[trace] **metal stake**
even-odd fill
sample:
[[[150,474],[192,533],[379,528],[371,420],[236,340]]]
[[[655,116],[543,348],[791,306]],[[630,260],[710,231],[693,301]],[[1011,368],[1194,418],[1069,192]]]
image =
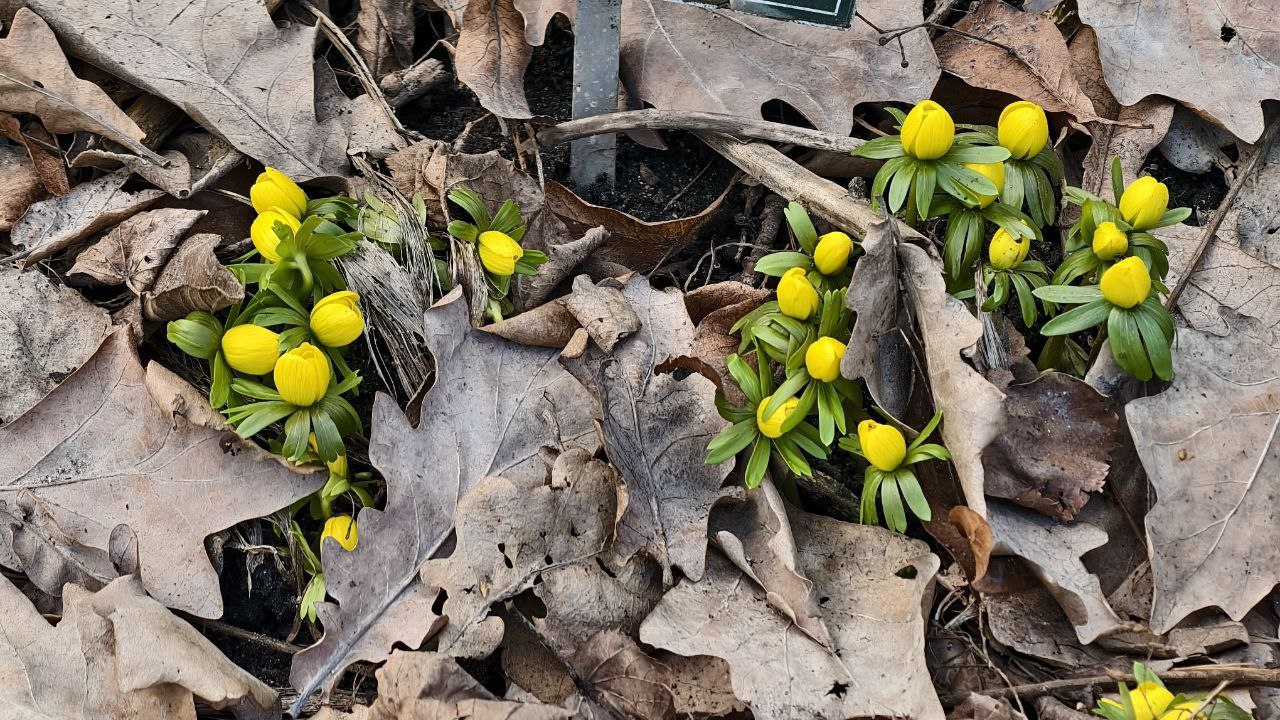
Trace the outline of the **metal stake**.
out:
[[[576,7],[573,77],[572,118],[578,119],[615,111],[618,107],[618,77],[620,44],[621,0],[577,0]],[[571,143],[570,178],[580,188],[596,183],[603,175],[611,187],[616,181],[616,136],[612,133],[576,140]]]

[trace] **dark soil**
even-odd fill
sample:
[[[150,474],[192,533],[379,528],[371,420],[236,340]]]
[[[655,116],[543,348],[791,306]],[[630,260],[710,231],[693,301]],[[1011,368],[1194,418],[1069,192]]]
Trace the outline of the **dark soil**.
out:
[[[1141,172],[1151,175],[1168,186],[1170,196],[1169,207],[1191,207],[1194,211],[1186,223],[1192,225],[1202,225],[1207,222],[1226,196],[1228,189],[1223,173],[1216,168],[1206,173],[1196,174],[1183,171],[1169,163],[1160,152],[1154,151],[1148,157]]]
[[[250,570],[246,554],[240,550],[226,549],[220,583],[225,612],[221,622],[284,641],[292,628],[297,612],[295,587],[284,578],[272,558],[265,558]],[[292,656],[253,642],[210,630],[204,634],[237,665],[248,669],[261,680],[275,687],[287,687]]]

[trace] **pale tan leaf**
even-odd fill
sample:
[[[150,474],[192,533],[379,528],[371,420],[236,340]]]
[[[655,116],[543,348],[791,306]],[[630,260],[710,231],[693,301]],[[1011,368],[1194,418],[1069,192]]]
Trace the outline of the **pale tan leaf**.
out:
[[[381,78],[388,73],[410,66],[414,60],[415,19],[414,14],[415,4],[404,0],[366,0],[361,2],[356,20],[356,30],[355,45],[376,78]]]
[[[577,716],[562,708],[553,706],[509,701],[497,699],[450,658],[436,653],[396,651],[376,674],[378,681],[378,697],[370,707],[369,720],[567,720]]]
[[[22,214],[34,203],[45,198],[48,194],[35,167],[27,153],[22,148],[9,145],[0,145],[0,232],[10,230]]]
[[[533,618],[533,624],[545,640],[563,654],[570,654],[603,628],[616,627],[633,634],[662,596],[662,572],[656,561],[645,555],[637,555],[620,568],[611,568],[602,562],[578,563],[543,576],[543,581],[535,590],[547,609],[545,618]]]
[[[614,279],[607,279],[596,285],[588,275],[579,275],[574,280],[572,293],[563,300],[565,306],[601,350],[611,353],[618,341],[640,330],[641,324],[635,311],[621,291],[622,284]]]
[[[366,93],[350,99],[339,86],[334,72],[326,62],[317,61],[315,70],[316,86],[316,111],[318,120],[323,124],[330,120],[338,122],[344,130],[347,140],[347,152],[352,155],[363,154],[373,158],[385,158],[406,147],[408,143],[398,132],[386,106]],[[408,3],[398,1],[393,4],[409,7]]]
[[[474,92],[485,109],[502,118],[525,119],[532,117],[524,92],[524,73],[532,54],[532,47],[525,40],[524,19],[510,0],[469,0],[464,11],[454,62],[456,77]]]
[[[670,688],[676,680],[674,671],[643,652],[632,638],[618,629],[606,629],[592,638],[575,653],[573,661],[583,679],[593,685],[614,707],[632,717],[642,720],[669,720],[676,717],[673,694]]]
[[[24,147],[41,182],[50,195],[59,196],[68,193],[70,188],[62,158],[48,149],[51,146],[56,146],[56,140],[39,122],[33,121],[22,124],[12,115],[0,112],[0,134],[14,143]],[[18,208],[11,220],[16,220],[27,207],[24,205]]]
[[[147,320],[164,321],[179,319],[196,310],[215,312],[243,301],[245,288],[230,271],[218,261],[214,253],[222,238],[217,235],[202,233],[187,238],[168,261],[151,287],[141,294],[143,315]]]
[[[1220,227],[1218,233],[1211,240],[1179,298],[1177,310],[1189,325],[1196,329],[1221,335],[1228,332],[1228,325],[1219,312],[1219,308],[1226,308],[1259,319],[1272,331],[1280,329],[1280,258],[1267,248],[1269,243],[1247,247]],[[1168,245],[1170,270],[1165,283],[1172,288],[1186,273],[1190,259],[1204,232],[1204,228],[1181,224],[1153,231]]]
[[[149,290],[188,230],[204,215],[206,211],[176,208],[166,208],[146,211],[125,220],[79,254],[69,273],[72,278],[87,279],[105,285],[124,285],[136,295]]]

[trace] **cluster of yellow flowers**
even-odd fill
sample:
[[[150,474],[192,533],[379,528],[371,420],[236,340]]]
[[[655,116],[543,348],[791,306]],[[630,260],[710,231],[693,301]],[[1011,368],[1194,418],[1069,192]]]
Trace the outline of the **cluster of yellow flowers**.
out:
[[[1176,694],[1169,690],[1161,679],[1149,668],[1140,662],[1135,662],[1133,672],[1136,685],[1132,690],[1124,683],[1118,684],[1119,700],[1106,697],[1100,699],[1094,709],[1094,714],[1109,720],[1249,720],[1252,715],[1225,696],[1211,697],[1203,693],[1193,694]]]

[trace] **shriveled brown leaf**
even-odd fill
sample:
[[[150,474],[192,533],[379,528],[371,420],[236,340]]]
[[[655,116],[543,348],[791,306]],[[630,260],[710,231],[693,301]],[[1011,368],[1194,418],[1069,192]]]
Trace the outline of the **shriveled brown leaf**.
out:
[[[367,93],[349,99],[339,85],[334,72],[327,63],[318,61],[315,68],[316,96],[316,115],[321,124],[333,121],[339,123],[344,130],[347,141],[347,152],[352,155],[359,154],[381,159],[407,147],[408,143],[397,131],[397,127],[388,108]],[[409,3],[397,2],[395,4],[408,7]]]
[[[22,148],[3,144],[0,148],[0,232],[10,230],[18,219],[31,205],[47,196],[47,192],[29,156]]]
[[[1055,599],[1043,585],[1037,583],[1034,587],[1016,592],[985,595],[982,602],[991,639],[1003,647],[1037,659],[1049,665],[1071,671],[1087,668],[1094,669],[1107,664],[1112,654],[1096,646],[1080,643],[1074,629]],[[1122,671],[1127,662],[1110,663]]]
[[[164,321],[179,319],[196,310],[216,312],[244,300],[244,287],[235,276],[218,261],[214,253],[221,240],[216,234],[200,233],[187,238],[168,261],[151,287],[141,294],[143,315],[147,320]]]
[[[558,300],[546,303],[501,321],[485,325],[481,329],[504,339],[526,345],[558,349],[564,347],[581,327],[564,303]]]
[[[552,706],[499,700],[468,674],[451,658],[436,653],[396,651],[376,674],[378,681],[378,697],[369,708],[368,720],[568,720],[577,716],[562,708]]]
[[[708,376],[726,396],[731,403],[738,404],[745,402],[745,397],[733,382],[723,382],[729,375],[727,368],[727,356],[737,351],[740,339],[729,332],[734,324],[769,298],[771,291],[735,281],[726,281],[696,288],[685,295],[685,303],[691,319],[696,325],[692,355],[673,358],[667,364]]]
[[[456,77],[474,92],[483,107],[501,118],[526,119],[532,116],[524,92],[524,74],[532,54],[532,48],[525,40],[524,19],[510,0],[471,0],[465,5],[454,63]]]
[[[1005,700],[975,693],[971,693],[947,715],[948,720],[1025,720],[1025,715],[1015,710]]]
[[[124,285],[136,295],[150,289],[186,233],[196,221],[205,215],[205,211],[179,208],[164,208],[142,212],[122,222],[78,255],[69,273],[72,279],[88,280],[105,285]]]
[[[56,146],[56,140],[42,125],[34,121],[22,124],[13,116],[7,113],[0,112],[0,134],[14,143],[24,147],[33,165],[36,174],[49,194],[56,196],[66,194],[70,188],[62,158],[48,149],[49,146]],[[25,209],[24,205],[12,216],[15,220]]]
[[[177,106],[211,132],[218,134],[246,155],[302,181],[321,176],[346,174],[345,137],[337,122],[320,123],[316,117],[312,60],[317,28],[300,22],[277,28],[263,4],[252,0],[233,0],[213,6],[187,0],[156,7],[153,12],[139,12],[129,0],[107,0],[90,4],[71,0],[30,0],[27,4],[53,26],[73,54]]]
[[[612,706],[632,717],[648,720],[666,720],[676,717],[673,694],[670,688],[675,681],[674,671],[643,652],[630,636],[617,629],[608,629],[602,631],[590,640],[574,655],[573,662],[584,680],[592,684]]]
[[[757,718],[896,716],[938,720],[944,715],[930,682],[924,659],[924,619],[921,613],[921,600],[939,565],[924,543],[876,527],[852,524],[797,512],[791,517],[802,568],[821,593],[820,603],[830,623],[834,652],[820,646],[769,605],[762,591],[718,553],[709,554],[705,576],[698,583],[686,580],[670,590],[641,628],[640,637],[644,643],[685,655],[708,654],[724,658],[729,664],[734,690]]]
[[[1182,0],[1145,11],[1128,0],[1079,0],[1079,19],[1096,30],[1105,79],[1119,103],[1130,107],[1149,95],[1162,95],[1176,99],[1200,114],[1210,117],[1243,140],[1253,143],[1263,132],[1262,100],[1280,98],[1280,33],[1273,22],[1271,8],[1245,0],[1201,3]]]
[[[136,534],[146,590],[166,605],[204,617],[219,617],[223,607],[217,577],[204,549],[204,537],[250,518],[263,517],[317,490],[324,480],[316,473],[301,473],[255,445],[238,440],[194,389],[154,362],[144,371],[128,332],[117,329],[87,363],[35,407],[0,430],[0,446],[5,447],[9,461],[0,468],[0,503],[14,503],[22,493],[31,493],[48,505],[58,526],[85,547],[107,552],[115,527],[125,524]],[[61,587],[41,588],[56,596]]]
[[[0,579],[0,678],[0,704],[6,717],[23,718],[57,717],[78,720],[107,717],[127,717],[142,720],[194,720],[197,716],[192,696],[213,707],[243,709],[245,718],[279,710],[275,692],[222,655],[209,640],[147,595],[138,576],[125,576],[94,593],[70,584],[63,595],[63,617],[53,627],[9,581]]]
[[[356,30],[355,45],[376,78],[380,78],[388,73],[410,66],[414,60],[413,50],[415,31],[414,3],[397,0],[370,0],[361,3],[356,20]]]
[[[184,199],[204,189],[223,177],[235,166],[243,162],[244,157],[227,142],[212,134],[192,131],[167,144],[173,148],[160,153],[169,162],[168,166],[160,166],[136,155],[100,149],[90,149],[78,154],[71,162],[72,167],[115,167],[124,166],[176,198]]]
[[[1082,89],[1071,68],[1071,57],[1062,34],[1049,16],[1019,10],[998,0],[986,0],[956,23],[955,28],[968,34],[947,33],[934,44],[943,70],[962,78],[969,86],[1000,91],[1018,98],[1037,102],[1048,112],[1064,112],[1080,123],[1098,119],[1094,104]],[[979,40],[972,36],[998,41],[1001,46]]]
[[[1237,621],[1279,582],[1274,501],[1280,472],[1280,381],[1274,369],[1280,342],[1261,321],[1226,316],[1230,332],[1226,337],[1181,328],[1173,352],[1175,373],[1172,385],[1159,395],[1132,401],[1126,408],[1130,429],[1158,499],[1146,518],[1155,590],[1151,621],[1154,630],[1164,633],[1190,612],[1216,605]]]
[[[564,299],[565,306],[601,350],[611,352],[619,341],[639,330],[641,325],[635,311],[621,291],[622,284],[615,279],[607,279],[596,285],[586,274],[574,278],[573,293]]]
[[[611,354],[592,347],[579,359],[567,359],[562,362],[599,401],[605,450],[626,481],[628,501],[620,519],[613,555],[621,563],[642,550],[660,561],[666,584],[673,582],[672,569],[678,566],[689,578],[701,578],[707,538],[707,518],[713,504],[723,495],[719,487],[732,468],[732,463],[710,466],[703,463],[706,445],[727,423],[719,417],[714,405],[715,386],[707,379],[693,374],[680,381],[670,374],[656,374],[653,369],[666,358],[690,354],[695,332],[679,292],[654,290],[643,276],[633,276],[622,291],[641,321],[640,331],[617,343]]]

